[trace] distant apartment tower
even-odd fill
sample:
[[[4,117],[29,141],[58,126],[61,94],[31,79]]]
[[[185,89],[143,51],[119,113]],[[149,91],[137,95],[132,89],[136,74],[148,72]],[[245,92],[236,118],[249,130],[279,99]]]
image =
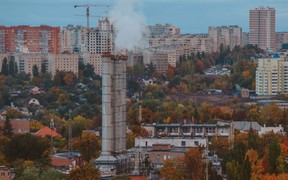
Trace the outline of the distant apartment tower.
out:
[[[177,27],[171,24],[163,24],[165,25],[159,24],[155,24],[157,25],[152,25],[148,26],[149,35],[154,36],[165,36],[180,35],[180,28]]]
[[[258,7],[260,8],[256,8],[249,11],[249,40],[249,44],[257,45],[260,49],[266,50],[275,51],[276,46],[275,33],[275,9],[270,7]]]
[[[232,26],[225,26],[209,27],[208,32],[209,36],[212,40],[212,48],[213,52],[214,52],[220,51],[221,43],[225,49],[229,47],[231,49],[232,49],[236,46],[241,46],[242,44],[242,28],[238,26],[234,25]]]
[[[256,94],[261,95],[274,95],[286,93],[288,92],[288,63],[285,59],[281,58],[277,55],[276,55],[272,58],[268,58],[258,59],[258,66],[256,72]]]
[[[29,52],[38,53],[50,53],[55,54],[59,53],[60,45],[60,27],[41,26],[37,27],[23,26],[14,26],[8,27],[4,26],[0,26],[0,53],[14,52],[19,50],[22,47],[26,47]]]

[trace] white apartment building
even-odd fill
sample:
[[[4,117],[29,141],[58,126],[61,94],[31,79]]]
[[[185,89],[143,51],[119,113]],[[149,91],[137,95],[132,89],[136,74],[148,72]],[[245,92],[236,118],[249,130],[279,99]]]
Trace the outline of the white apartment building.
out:
[[[57,71],[73,72],[77,77],[78,75],[78,66],[79,58],[80,58],[79,54],[49,54],[48,57],[48,72],[51,72],[52,77],[54,77]]]
[[[274,58],[267,58],[259,59],[258,62],[258,66],[256,72],[256,94],[261,95],[272,95],[283,94],[288,92],[288,63],[285,59],[281,58],[277,55],[275,55]]]
[[[179,35],[180,33],[180,28],[177,27],[171,24],[163,24],[165,25],[159,24],[155,24],[157,25],[152,25],[148,26],[148,30],[150,35],[153,36],[168,36]]]
[[[239,26],[233,25],[235,26],[223,26],[213,27],[209,27],[208,32],[209,36],[212,40],[213,48],[212,46],[213,52],[214,52],[220,51],[220,47],[222,43],[224,46],[224,48],[230,47],[230,49],[232,49],[236,46],[238,46],[242,45],[242,28],[239,27]]]

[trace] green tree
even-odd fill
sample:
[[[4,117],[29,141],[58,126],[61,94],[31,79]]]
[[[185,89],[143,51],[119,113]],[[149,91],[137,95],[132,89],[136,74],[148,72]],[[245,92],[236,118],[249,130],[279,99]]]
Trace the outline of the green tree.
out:
[[[3,59],[1,70],[1,72],[2,74],[7,76],[9,73],[9,69],[8,64],[7,60],[8,61],[6,57]]]
[[[9,142],[5,145],[4,150],[4,154],[7,160],[11,162],[17,160],[17,159],[30,160],[34,161],[35,160],[47,157],[48,154],[45,154],[45,150],[47,153],[49,150],[49,143],[48,139],[40,137],[35,136],[27,133],[28,134],[24,134],[14,135]]]
[[[275,173],[277,174],[282,172],[281,168],[283,165],[283,161],[282,163],[280,156],[281,158],[281,149],[278,138],[277,137],[273,137],[268,147],[268,155],[269,173],[271,174]]]
[[[32,68],[32,73],[33,77],[39,77],[39,69],[37,65],[35,63]]]
[[[66,179],[66,175],[60,172],[59,172],[52,168],[40,169],[42,168],[32,167],[34,166],[27,168],[26,167],[20,176],[16,177],[15,176],[15,180],[53,180],[64,180]]]
[[[241,172],[240,167],[237,161],[233,160],[232,161],[227,163],[226,166],[227,176],[227,180],[241,180]]]
[[[10,138],[12,137],[13,133],[12,125],[9,117],[8,116],[4,122],[4,125],[2,129],[3,135],[4,135]]]
[[[69,175],[68,180],[78,180],[82,179],[89,180],[96,180],[100,179],[100,175],[99,170],[95,168],[92,164],[88,163],[84,163],[79,167],[77,167],[71,171]]]
[[[9,64],[9,75],[14,76],[15,74],[15,65],[14,60],[10,59]]]

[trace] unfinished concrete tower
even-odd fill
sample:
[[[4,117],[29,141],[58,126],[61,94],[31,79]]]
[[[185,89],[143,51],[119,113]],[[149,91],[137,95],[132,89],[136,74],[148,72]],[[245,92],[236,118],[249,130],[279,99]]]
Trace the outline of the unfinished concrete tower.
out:
[[[94,161],[95,165],[99,168],[102,177],[106,177],[113,176],[119,173],[126,172],[128,169],[128,159],[125,154],[126,152],[126,64],[127,56],[119,55],[114,56],[109,53],[103,53],[102,58],[102,152],[99,158]]]

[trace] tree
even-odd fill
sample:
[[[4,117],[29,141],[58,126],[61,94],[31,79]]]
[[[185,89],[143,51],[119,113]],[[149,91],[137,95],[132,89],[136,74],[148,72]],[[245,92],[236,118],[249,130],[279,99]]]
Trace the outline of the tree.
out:
[[[202,179],[200,178],[204,177],[204,164],[202,158],[202,150],[199,148],[192,148],[185,154],[184,161],[185,165],[187,174],[188,175],[188,179],[193,180],[193,179],[195,180]]]
[[[100,143],[100,139],[96,137],[97,136],[93,133],[82,133],[79,143],[79,151],[80,149],[81,156],[84,161],[88,162],[92,159],[94,159],[100,155],[100,151],[101,147],[99,141]]]
[[[251,149],[249,149],[246,154],[246,159],[248,159],[250,163],[251,167],[251,179],[261,179],[262,174],[264,169],[262,165],[262,160],[258,159],[258,154],[255,150]]]
[[[66,179],[66,175],[60,172],[59,172],[52,168],[48,168],[42,169],[37,167],[31,166],[33,167],[25,168],[21,175],[18,176],[14,179],[21,180],[52,180],[50,179],[57,180],[64,180]]]
[[[1,73],[6,76],[10,73],[9,72],[8,64],[6,56],[3,60],[1,69]]]
[[[185,171],[184,164],[184,160],[180,158],[179,158],[175,160],[168,159],[164,161],[164,164],[160,171],[161,178],[162,177],[163,177],[167,180],[174,180],[176,179],[183,180],[187,179],[187,175]]]
[[[29,134],[20,134],[18,135],[14,135],[9,142],[5,145],[4,149],[4,153],[7,160],[11,162],[17,160],[17,159],[32,160],[32,161],[43,158],[47,157],[48,154],[44,154],[49,151],[49,146],[50,148],[49,141],[45,138],[39,137]]]
[[[227,175],[227,180],[241,180],[241,174],[240,167],[237,161],[233,160],[232,161],[227,163],[226,165]]]
[[[39,77],[39,69],[37,65],[35,63],[32,68],[32,73],[33,77]]]
[[[71,180],[78,180],[82,179],[89,180],[93,180],[100,179],[100,174],[98,169],[94,168],[94,166],[92,164],[88,163],[84,163],[79,167],[77,167],[70,172],[68,179]]]
[[[13,131],[11,122],[9,117],[8,116],[4,122],[4,125],[2,129],[3,135],[8,137],[11,138],[13,134]]]
[[[14,78],[15,72],[15,65],[14,60],[10,59],[9,64],[9,75],[13,76]]]
[[[281,167],[283,166],[283,162],[281,160],[281,149],[278,138],[276,137],[274,137],[271,141],[268,147],[268,155],[269,173],[271,174],[275,173],[277,174],[282,172],[282,171]]]

